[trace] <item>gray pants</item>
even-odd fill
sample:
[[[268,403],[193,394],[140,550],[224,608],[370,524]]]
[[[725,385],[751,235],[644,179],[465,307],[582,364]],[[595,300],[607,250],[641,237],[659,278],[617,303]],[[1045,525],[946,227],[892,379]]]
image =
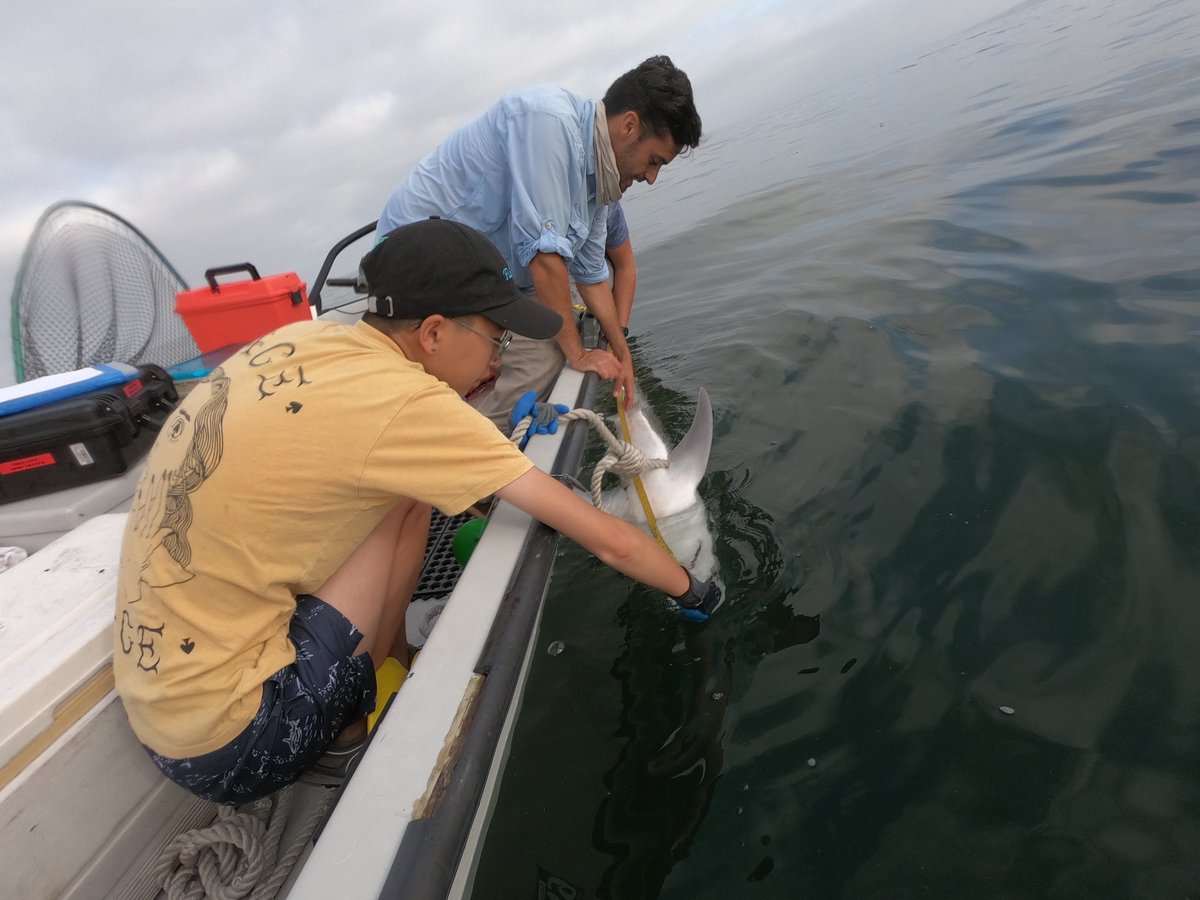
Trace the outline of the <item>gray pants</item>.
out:
[[[476,408],[495,423],[504,435],[509,435],[512,429],[509,418],[519,396],[529,390],[537,391],[538,400],[545,400],[566,360],[555,340],[538,341],[514,335],[513,341],[503,354],[501,372],[492,391],[482,398]]]

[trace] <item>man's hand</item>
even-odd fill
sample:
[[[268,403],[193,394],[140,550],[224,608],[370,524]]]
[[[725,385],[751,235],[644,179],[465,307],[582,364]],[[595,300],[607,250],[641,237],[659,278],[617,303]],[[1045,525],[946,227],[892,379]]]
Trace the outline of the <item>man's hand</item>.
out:
[[[632,359],[617,314],[612,293],[607,281],[594,284],[576,284],[581,296],[589,310],[597,319],[612,351],[604,354],[617,363],[618,369],[602,371],[598,368],[585,368],[575,361],[571,366],[582,371],[597,371],[603,379],[614,381],[613,394],[619,399],[624,396],[625,409],[629,409],[634,401],[634,381]],[[587,355],[593,355],[604,351],[590,351]]]
[[[635,383],[631,356],[627,348],[624,358],[618,358],[621,365],[621,372],[614,385],[613,393],[618,402],[624,402],[624,409],[629,410],[632,406],[635,399],[634,391]]]
[[[577,371],[586,372],[596,372],[602,380],[617,380],[621,374],[621,361],[609,351],[598,349],[585,350],[570,362],[571,367]]]
[[[634,401],[634,387],[635,383],[631,357],[627,357],[623,359],[606,350],[592,349],[586,350],[569,364],[574,369],[582,372],[595,371],[603,381],[614,381],[613,394],[619,400],[623,395],[625,408],[629,409]]]

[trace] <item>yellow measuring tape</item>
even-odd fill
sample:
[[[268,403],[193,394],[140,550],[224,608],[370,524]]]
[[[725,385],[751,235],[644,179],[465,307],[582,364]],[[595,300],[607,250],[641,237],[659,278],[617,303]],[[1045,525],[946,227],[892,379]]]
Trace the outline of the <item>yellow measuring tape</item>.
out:
[[[665,540],[660,531],[643,484],[640,475],[634,475],[633,480],[641,505],[646,516],[650,531],[662,548],[674,559],[678,562],[673,552]],[[623,437],[626,443],[631,443],[631,439],[624,406],[624,391],[621,397],[617,399],[617,406]]]

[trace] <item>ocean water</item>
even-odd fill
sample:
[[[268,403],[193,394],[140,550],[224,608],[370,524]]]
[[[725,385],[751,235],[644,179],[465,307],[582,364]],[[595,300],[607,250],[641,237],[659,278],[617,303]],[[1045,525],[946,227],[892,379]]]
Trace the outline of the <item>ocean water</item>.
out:
[[[758,84],[748,71],[744,90],[780,95],[771,112],[718,132],[675,172],[628,203],[641,272],[632,343],[638,380],[673,440],[686,431],[701,384],[713,397],[717,426],[705,496],[729,601],[706,626],[682,626],[657,594],[601,567],[575,546],[561,549],[519,727],[480,871],[477,898],[1200,898],[1200,107],[1200,3],[1190,0],[1144,4],[1047,1],[1027,3],[854,81]]]

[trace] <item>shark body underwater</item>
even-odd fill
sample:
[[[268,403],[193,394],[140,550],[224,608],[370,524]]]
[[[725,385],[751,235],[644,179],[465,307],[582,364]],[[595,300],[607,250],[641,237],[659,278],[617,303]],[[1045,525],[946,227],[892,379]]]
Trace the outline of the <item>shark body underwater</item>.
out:
[[[648,459],[668,459],[667,468],[646,470],[641,479],[658,528],[677,561],[704,582],[717,573],[713,538],[706,509],[698,493],[699,484],[707,469],[713,434],[713,418],[711,402],[706,391],[701,387],[691,427],[681,441],[669,451],[663,438],[651,423],[643,408],[643,398],[638,396],[633,407],[625,413],[629,431],[628,441]],[[631,481],[604,493],[602,504],[604,510],[648,530],[650,525],[634,485]]]

